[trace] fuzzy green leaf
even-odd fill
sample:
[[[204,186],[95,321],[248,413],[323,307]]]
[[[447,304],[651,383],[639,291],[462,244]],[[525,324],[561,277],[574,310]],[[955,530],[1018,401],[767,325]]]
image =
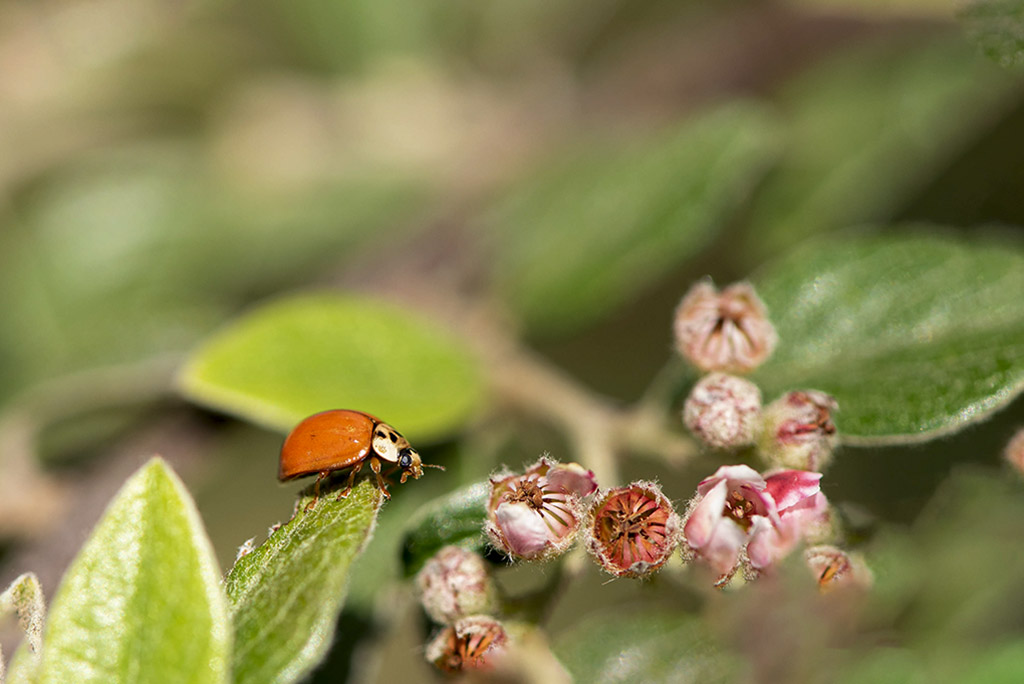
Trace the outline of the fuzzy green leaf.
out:
[[[67,573],[53,603],[47,623],[38,682],[60,684],[161,683],[220,683],[228,681],[231,639],[226,602],[220,586],[220,574],[213,551],[191,499],[178,477],[157,457],[131,477],[117,495]]]
[[[766,255],[783,254],[806,237],[856,224],[886,221],[985,125],[1014,98],[1016,83],[983,59],[977,58],[958,36],[909,41],[905,39],[859,43],[835,57],[815,64],[782,90],[779,108],[788,114],[789,144],[778,168],[759,189],[749,212],[751,223],[743,248],[757,255],[758,262]]]
[[[1005,67],[1024,67],[1024,0],[969,0],[960,6],[959,16],[965,24],[968,35],[980,48],[985,55]]]
[[[611,684],[639,682],[665,682],[694,683],[744,681],[738,678],[740,662],[736,657],[728,657],[707,635],[696,617],[684,614],[667,614],[654,611],[635,611],[631,614],[618,610],[613,612],[593,615],[564,635],[555,645],[555,653],[577,681],[598,684]]]
[[[625,302],[707,244],[738,209],[775,156],[779,146],[772,121],[763,109],[751,104],[738,104],[713,111],[646,139],[615,143],[591,141],[584,148],[532,171],[524,181],[513,187],[491,216],[499,292],[508,305],[537,330],[560,332],[597,318]]]
[[[312,510],[305,510],[311,499],[308,491],[297,503],[297,514],[272,534],[266,542],[237,562],[226,578],[225,585],[235,630],[234,675],[236,684],[283,684],[297,681],[317,664],[330,647],[338,615],[343,605],[351,566],[372,534],[382,498],[379,489],[367,479],[355,486],[347,498],[340,501],[327,490]]]
[[[482,531],[486,515],[486,502],[491,488],[487,482],[471,485],[427,505],[415,513],[410,522],[403,543],[402,555],[407,575],[415,574],[429,558],[446,545],[454,545],[481,552],[485,549],[485,543]]]
[[[790,389],[812,388],[827,391],[838,399],[840,410],[836,419],[845,441],[853,443],[908,442],[931,438],[985,418],[1024,391],[1024,252],[1018,242],[969,243],[922,233],[899,236],[875,236],[815,241],[772,266],[756,283],[781,336],[775,355],[755,374],[768,400]]]
[[[283,299],[266,305],[236,320],[206,342],[192,356],[180,376],[180,387],[193,400],[280,430],[287,430],[307,416],[326,409],[351,408],[379,415],[412,440],[438,438],[465,421],[481,398],[481,380],[474,358],[460,341],[423,317],[377,300],[329,294],[314,294]]]

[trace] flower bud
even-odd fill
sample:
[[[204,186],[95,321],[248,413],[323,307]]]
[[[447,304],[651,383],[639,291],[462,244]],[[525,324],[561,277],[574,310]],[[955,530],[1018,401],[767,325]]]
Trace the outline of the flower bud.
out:
[[[495,619],[487,616],[477,615],[462,618],[441,630],[426,647],[426,659],[444,672],[451,673],[473,670],[491,670],[507,648],[508,636],[502,624]]]
[[[491,479],[491,494],[488,506],[488,519],[485,525],[485,531],[494,546],[512,557],[527,560],[544,560],[563,553],[571,546],[579,530],[582,518],[580,499],[597,488],[593,473],[576,464],[563,465],[542,458],[522,475],[504,473]]]
[[[753,444],[760,421],[761,393],[757,386],[748,380],[723,373],[711,373],[695,384],[684,405],[683,420],[689,430],[704,443],[716,449],[725,449],[742,447]]]
[[[1022,428],[1011,439],[1004,452],[1004,458],[1020,475],[1024,475],[1024,428]]]
[[[830,415],[839,408],[836,400],[826,393],[814,390],[789,392],[764,408],[758,444],[762,455],[770,465],[777,467],[821,472],[831,460],[833,450],[838,440],[837,432]]]
[[[661,568],[675,550],[679,542],[681,522],[671,503],[654,483],[640,481],[625,487],[615,488],[599,494],[589,510],[585,533],[587,549],[599,565],[608,572],[618,577],[641,577],[649,575]]]
[[[484,560],[477,554],[455,546],[445,546],[427,561],[416,577],[416,584],[422,605],[429,616],[437,623],[450,624],[467,615],[493,612],[496,607],[496,596]]]
[[[840,586],[851,586],[867,589],[873,584],[873,575],[861,558],[850,554],[834,546],[828,545],[821,545],[807,548],[804,553],[804,559],[806,564],[816,578],[819,588],[824,592]]]
[[[708,279],[692,286],[675,311],[674,330],[676,346],[681,355],[703,372],[720,371],[735,373],[744,373],[755,369],[771,355],[777,342],[776,331],[768,319],[766,308],[750,284],[742,282],[731,285],[719,293]]]

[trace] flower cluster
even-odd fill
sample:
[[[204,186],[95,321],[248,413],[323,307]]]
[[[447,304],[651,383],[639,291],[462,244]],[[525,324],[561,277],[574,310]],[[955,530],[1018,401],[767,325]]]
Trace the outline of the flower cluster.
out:
[[[821,472],[829,462],[836,443],[836,429],[830,418],[838,407],[834,398],[823,392],[812,390],[791,391],[762,409],[760,391],[753,382],[728,373],[745,373],[756,369],[770,356],[778,340],[777,333],[768,318],[767,309],[749,283],[733,284],[720,292],[707,280],[692,287],[677,307],[674,325],[677,350],[696,368],[709,373],[694,385],[684,405],[683,420],[688,429],[704,444],[715,449],[734,449],[756,444],[761,455],[770,467],[797,469]]]
[[[677,350],[697,369],[709,373],[695,383],[684,405],[683,422],[697,439],[714,450],[754,447],[770,470],[763,475],[746,465],[724,466],[700,484],[685,514],[683,556],[707,564],[725,583],[741,568],[748,577],[763,573],[803,542],[820,543],[834,535],[833,515],[820,488],[821,473],[831,460],[838,439],[832,415],[839,407],[835,399],[821,390],[792,390],[762,408],[760,389],[747,379],[728,374],[752,372],[770,356],[778,340],[764,304],[749,283],[736,283],[719,292],[708,280],[694,285],[678,305],[674,323]],[[824,550],[805,558],[809,567],[818,573],[823,588],[851,564],[844,551],[822,545],[817,549],[836,549],[830,557]]]

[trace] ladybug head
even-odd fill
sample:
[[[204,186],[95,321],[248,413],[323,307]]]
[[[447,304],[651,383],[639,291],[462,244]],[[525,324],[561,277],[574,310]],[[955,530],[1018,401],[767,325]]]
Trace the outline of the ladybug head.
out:
[[[422,463],[421,459],[417,451],[411,447],[406,447],[399,452],[398,464],[402,471],[400,482],[404,483],[410,474],[415,480],[422,476],[424,467],[438,468],[444,470],[443,466]]]

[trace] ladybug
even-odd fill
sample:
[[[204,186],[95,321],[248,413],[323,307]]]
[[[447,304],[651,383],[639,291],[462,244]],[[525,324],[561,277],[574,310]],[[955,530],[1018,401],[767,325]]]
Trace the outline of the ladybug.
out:
[[[281,449],[278,480],[285,481],[318,473],[314,488],[314,498],[309,507],[313,507],[318,499],[320,482],[334,471],[351,468],[347,486],[338,496],[338,500],[347,497],[352,488],[355,477],[365,463],[369,465],[385,498],[390,498],[385,479],[381,474],[383,463],[402,470],[400,482],[404,484],[409,475],[417,479],[422,476],[423,466],[444,469],[440,466],[423,464],[418,453],[401,434],[388,424],[368,413],[343,408],[317,413],[301,421],[287,437]]]

